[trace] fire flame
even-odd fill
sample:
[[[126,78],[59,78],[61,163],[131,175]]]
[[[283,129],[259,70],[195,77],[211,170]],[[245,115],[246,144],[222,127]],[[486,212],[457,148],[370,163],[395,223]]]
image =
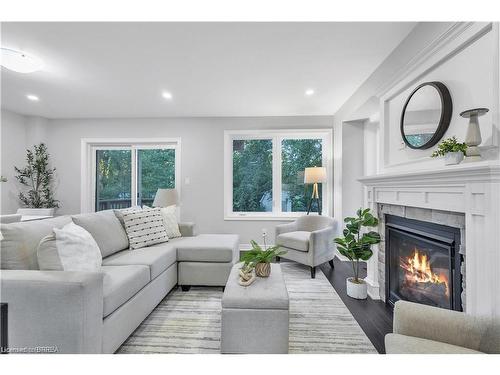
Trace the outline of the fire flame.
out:
[[[437,284],[444,283],[446,290],[446,296],[449,296],[449,292],[448,279],[445,275],[437,274],[432,271],[428,255],[423,253],[421,254],[418,249],[415,248],[412,256],[405,259],[401,261],[401,267],[407,271],[405,277],[407,280],[416,283],[432,283]]]

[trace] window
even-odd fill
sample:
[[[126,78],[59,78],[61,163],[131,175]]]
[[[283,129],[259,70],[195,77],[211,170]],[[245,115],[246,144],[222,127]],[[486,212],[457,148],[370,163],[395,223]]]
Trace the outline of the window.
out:
[[[296,217],[307,211],[307,207],[312,191],[312,186],[304,184],[304,171],[305,167],[326,166],[328,173],[328,183],[319,185],[324,214],[330,213],[331,189],[331,130],[281,130],[279,131],[225,131],[225,219],[229,220],[244,219],[281,219],[285,217]],[[317,207],[313,205],[313,211],[317,211]]]
[[[171,139],[173,140],[154,141],[100,140],[82,140],[82,149],[86,154],[85,159],[87,164],[83,180],[82,199],[82,212],[96,211],[125,208],[137,205],[146,205],[151,206],[158,188],[178,188],[180,145],[180,139]]]

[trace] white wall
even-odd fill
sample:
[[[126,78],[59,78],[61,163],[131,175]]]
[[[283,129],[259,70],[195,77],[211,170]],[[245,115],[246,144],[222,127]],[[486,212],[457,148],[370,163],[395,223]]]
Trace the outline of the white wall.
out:
[[[1,141],[1,150],[0,154],[1,164],[1,175],[7,178],[9,182],[0,183],[1,195],[1,205],[0,210],[1,214],[6,214],[15,213],[19,207],[19,203],[17,198],[19,191],[17,182],[14,177],[15,175],[14,166],[20,167],[24,164],[26,143],[26,117],[9,111],[2,110],[1,115],[1,123],[0,127]]]
[[[46,133],[46,128],[48,120],[40,117],[25,116],[6,110],[2,109],[0,126],[1,144],[0,156],[1,162],[1,175],[9,180],[4,183],[0,183],[1,195],[0,214],[8,214],[15,213],[20,206],[20,202],[17,197],[22,188],[15,178],[14,166],[22,168],[25,164],[26,150],[36,144],[47,140]]]
[[[498,87],[498,82],[496,78],[498,74],[498,40],[497,29],[487,27],[483,24],[477,24],[466,29],[457,40],[430,55],[421,67],[416,67],[415,78],[411,76],[397,84],[381,99],[385,109],[383,138],[384,146],[384,154],[383,169],[392,170],[411,168],[425,168],[442,167],[443,163],[440,159],[431,159],[430,155],[437,146],[424,150],[415,150],[403,145],[400,130],[400,122],[401,112],[405,102],[413,89],[423,82],[439,81],[445,84],[450,92],[452,98],[453,110],[449,128],[442,139],[454,136],[460,141],[464,141],[467,129],[468,120],[459,116],[460,112],[471,108],[486,107],[491,111],[479,119],[483,142],[481,147],[490,147],[494,145],[497,130],[495,126],[493,117],[498,109],[498,96],[494,95]],[[484,153],[485,159],[491,158],[496,159],[498,154]]]
[[[47,142],[57,174],[56,198],[62,202],[58,214],[71,214],[80,212],[81,166],[81,138],[104,138],[109,137],[130,138],[181,137],[181,181],[182,197],[181,220],[196,222],[200,232],[211,233],[239,233],[241,237],[240,242],[247,245],[251,239],[261,240],[261,228],[267,228],[270,237],[274,239],[274,228],[281,221],[224,221],[223,181],[224,163],[224,152],[223,148],[224,130],[239,129],[271,129],[332,128],[333,117],[270,117],[266,118],[175,118],[153,119],[94,119],[50,120],[47,129]],[[186,177],[190,177],[190,184],[185,186],[184,181]]]

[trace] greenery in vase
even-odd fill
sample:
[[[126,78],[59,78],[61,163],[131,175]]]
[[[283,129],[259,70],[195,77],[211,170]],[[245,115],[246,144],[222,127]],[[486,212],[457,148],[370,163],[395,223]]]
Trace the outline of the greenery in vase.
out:
[[[246,252],[240,259],[244,262],[244,268],[253,267],[259,263],[271,263],[274,258],[283,255],[288,251],[283,250],[279,250],[280,246],[273,246],[268,248],[264,250],[253,240],[251,240],[252,249]]]
[[[464,143],[459,143],[454,135],[453,137],[446,139],[439,143],[438,148],[437,150],[432,153],[431,157],[434,157],[443,156],[448,153],[453,152],[462,152],[465,156],[467,147],[468,146]]]
[[[346,227],[343,231],[344,237],[335,238],[334,241],[337,245],[337,248],[341,254],[350,260],[353,270],[354,278],[353,282],[357,283],[361,283],[359,276],[359,264],[360,260],[365,261],[369,260],[373,254],[371,246],[380,242],[381,240],[379,233],[374,231],[370,231],[365,233],[361,233],[362,227],[376,227],[378,224],[378,219],[373,216],[370,212],[370,209],[360,209],[357,212],[357,216],[345,218]]]
[[[43,142],[35,146],[33,151],[28,149],[26,158],[27,164],[24,168],[13,167],[17,174],[16,179],[23,185],[30,189],[25,193],[21,192],[18,197],[26,207],[33,208],[55,208],[59,207],[58,202],[53,196],[52,185],[55,169],[49,167],[49,156],[46,145]]]

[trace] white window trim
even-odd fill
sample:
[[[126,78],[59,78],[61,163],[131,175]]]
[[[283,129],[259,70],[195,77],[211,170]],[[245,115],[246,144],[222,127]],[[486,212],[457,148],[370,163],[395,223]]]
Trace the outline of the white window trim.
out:
[[[277,192],[281,192],[281,139],[316,139],[321,138],[323,141],[322,153],[323,165],[327,170],[327,182],[323,187],[323,215],[330,216],[333,212],[333,170],[332,147],[333,143],[332,134],[332,129],[277,129],[273,130],[224,130],[224,220],[289,220],[291,221],[305,214],[305,212],[281,212],[281,198],[276,195]],[[233,203],[233,178],[232,141],[236,139],[238,140],[251,139],[273,139],[273,212],[246,212],[244,213],[232,211]]]
[[[133,151],[139,149],[175,149],[175,188],[181,201],[181,138],[81,138],[81,195],[80,212],[87,213],[95,212],[95,195],[96,171],[95,150],[100,149],[129,149]],[[131,196],[133,202],[137,197],[137,184],[135,170],[135,152],[132,152],[132,177]]]

